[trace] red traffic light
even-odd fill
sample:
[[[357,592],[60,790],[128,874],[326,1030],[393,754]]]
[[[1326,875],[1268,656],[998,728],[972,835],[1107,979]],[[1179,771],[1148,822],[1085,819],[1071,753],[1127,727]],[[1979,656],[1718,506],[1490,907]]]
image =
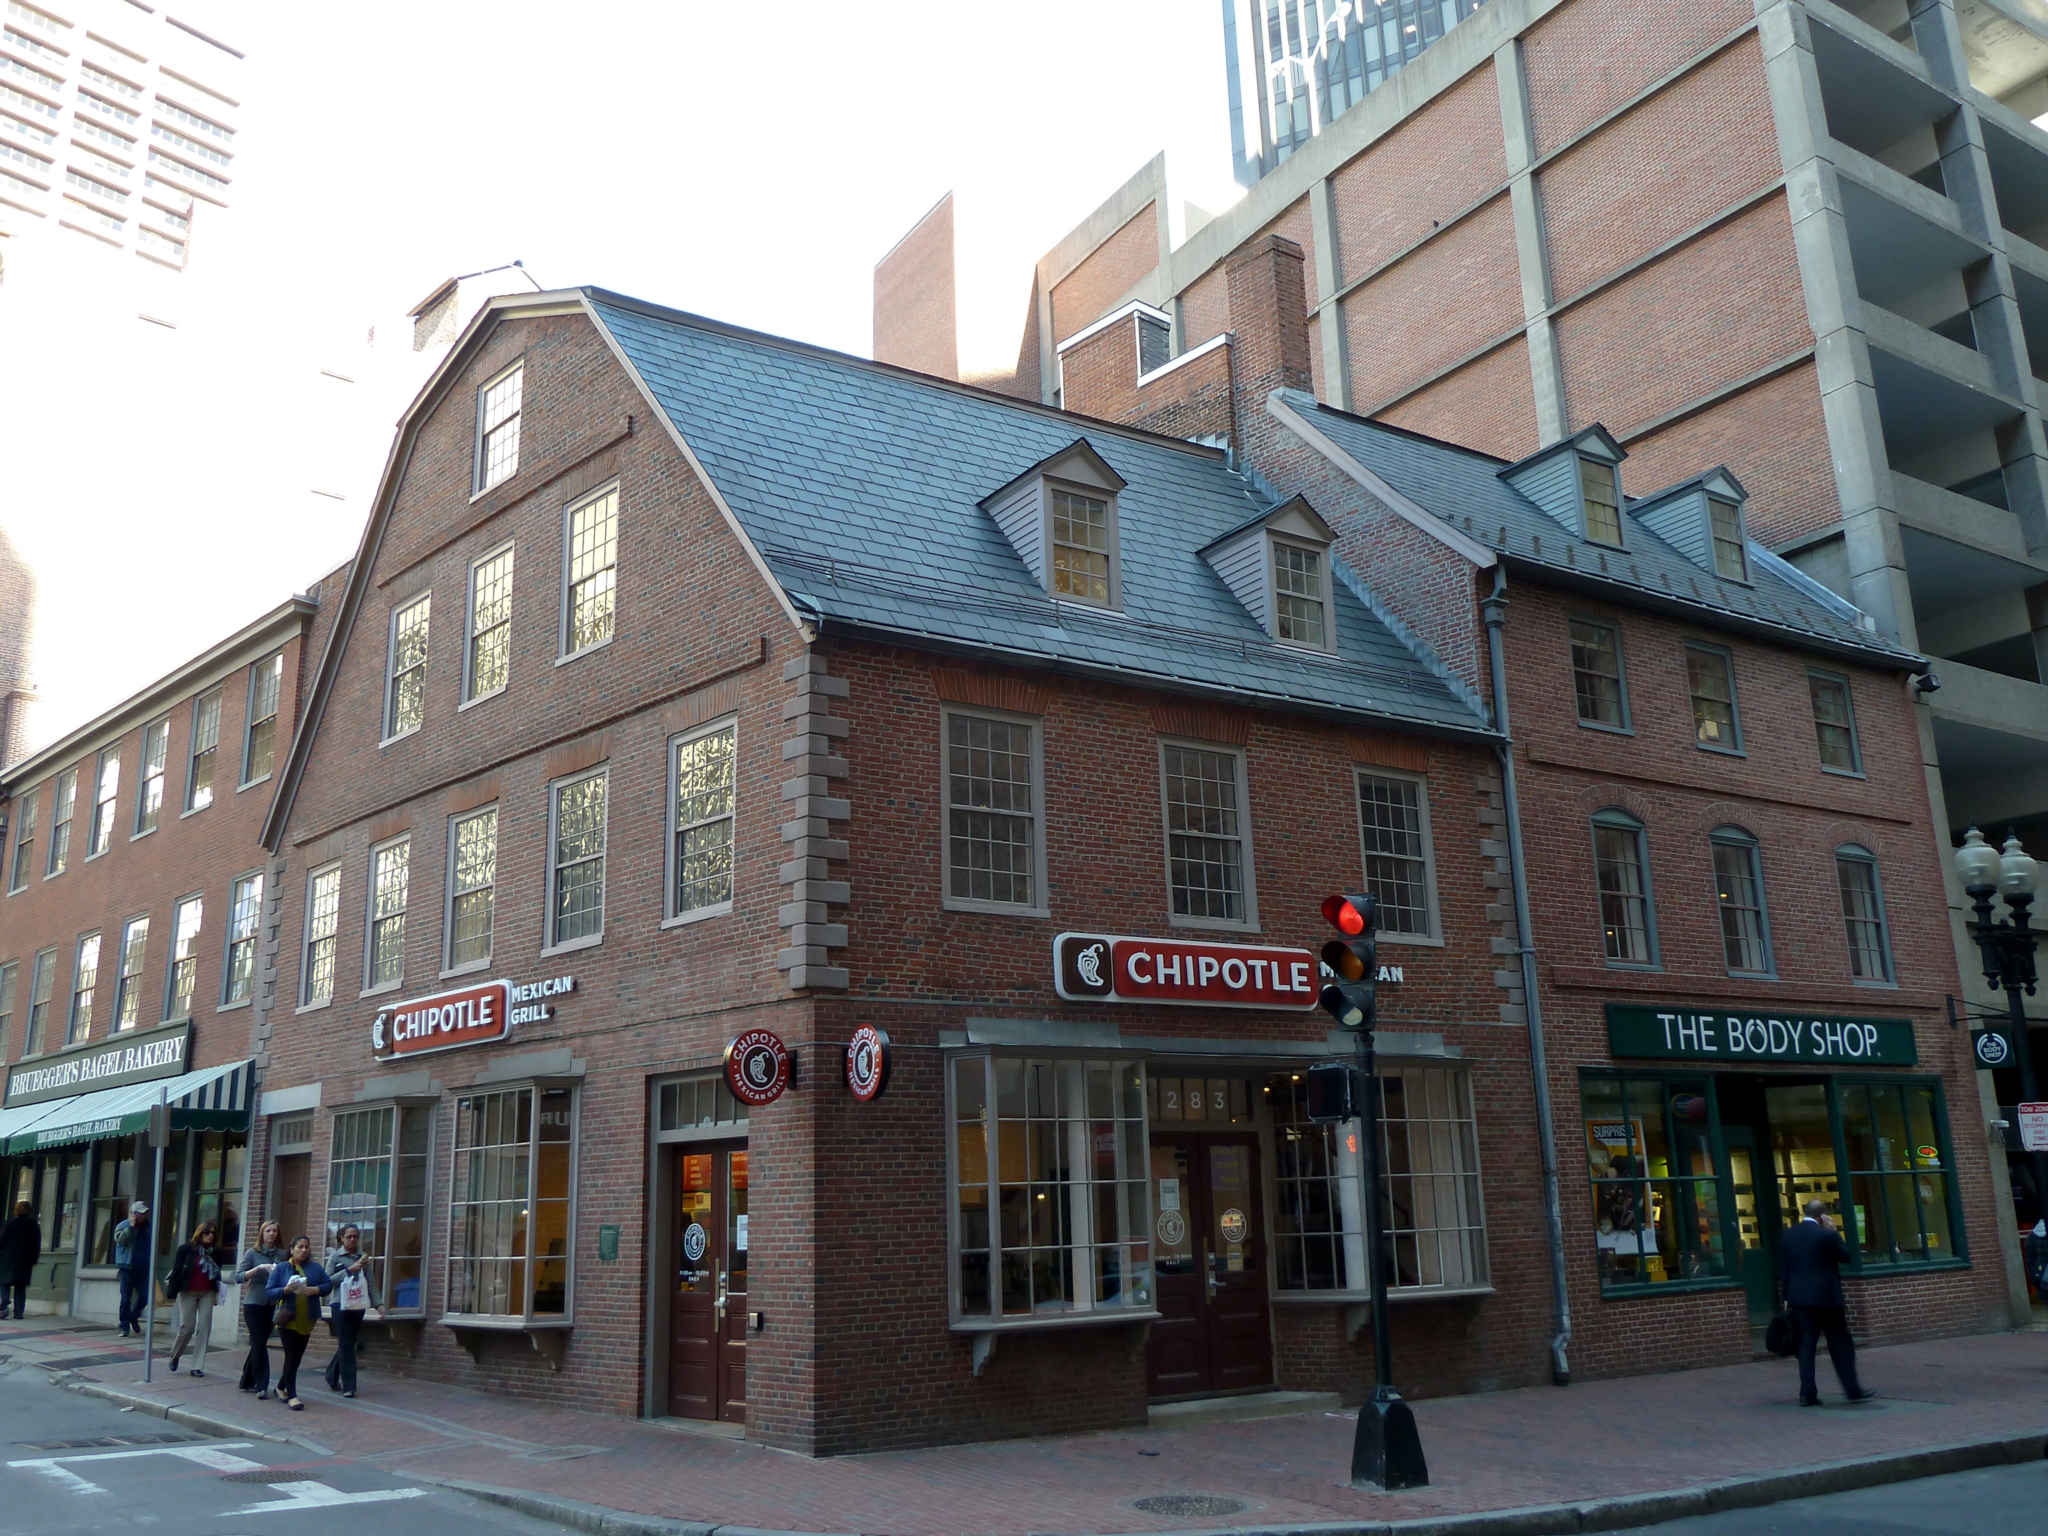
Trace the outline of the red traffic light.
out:
[[[1371,931],[1376,923],[1376,900],[1370,893],[1353,893],[1346,895],[1333,895],[1325,899],[1321,906],[1321,912],[1324,918],[1346,935],[1355,936]]]

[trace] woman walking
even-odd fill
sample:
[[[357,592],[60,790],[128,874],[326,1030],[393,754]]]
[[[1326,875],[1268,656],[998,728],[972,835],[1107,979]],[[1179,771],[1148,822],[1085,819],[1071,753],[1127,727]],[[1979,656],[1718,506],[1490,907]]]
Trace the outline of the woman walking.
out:
[[[34,1267],[41,1257],[42,1241],[40,1226],[30,1202],[22,1199],[16,1204],[13,1215],[0,1229],[0,1318],[8,1317],[10,1302],[13,1316],[18,1319],[25,1316],[26,1294]]]
[[[329,1390],[350,1398],[356,1397],[358,1340],[367,1311],[377,1305],[366,1255],[360,1252],[360,1230],[355,1224],[344,1224],[339,1233],[340,1246],[328,1254],[324,1268],[335,1283],[332,1320],[338,1345],[326,1369],[325,1378]]]
[[[294,1411],[303,1410],[304,1404],[297,1394],[297,1374],[319,1312],[319,1298],[331,1292],[332,1282],[321,1265],[311,1257],[311,1241],[304,1234],[293,1239],[284,1263],[271,1270],[266,1293],[276,1308],[275,1319],[284,1355],[276,1394]]]
[[[240,1390],[255,1392],[259,1400],[268,1400],[270,1376],[268,1345],[273,1326],[273,1308],[267,1293],[268,1278],[273,1269],[288,1259],[281,1242],[281,1229],[277,1221],[267,1220],[260,1224],[257,1244],[243,1254],[233,1277],[240,1283],[243,1315],[251,1344],[241,1372]]]
[[[195,1350],[197,1363],[190,1373],[194,1379],[203,1378],[213,1311],[218,1301],[222,1271],[211,1252],[217,1236],[217,1226],[210,1220],[202,1220],[193,1230],[190,1239],[175,1251],[168,1282],[175,1287],[177,1330],[172,1347],[168,1370],[175,1375],[188,1344]]]

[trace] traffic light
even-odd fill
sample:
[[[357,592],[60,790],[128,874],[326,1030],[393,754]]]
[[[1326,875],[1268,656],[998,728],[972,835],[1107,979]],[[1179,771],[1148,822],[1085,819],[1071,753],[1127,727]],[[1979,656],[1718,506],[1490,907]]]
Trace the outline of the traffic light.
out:
[[[1326,942],[1321,951],[1321,962],[1336,978],[1322,986],[1319,995],[1319,1005],[1347,1030],[1370,1030],[1373,1024],[1376,992],[1376,900],[1369,892],[1330,896],[1321,905],[1322,916],[1346,937]]]

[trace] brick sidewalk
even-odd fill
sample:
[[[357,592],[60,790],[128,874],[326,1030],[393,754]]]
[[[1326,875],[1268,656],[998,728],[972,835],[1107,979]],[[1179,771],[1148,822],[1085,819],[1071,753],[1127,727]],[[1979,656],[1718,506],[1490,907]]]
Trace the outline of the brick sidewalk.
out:
[[[1415,1408],[1434,1483],[1400,1494],[1358,1493],[1345,1486],[1354,1416],[1324,1412],[816,1460],[649,1423],[542,1407],[380,1375],[370,1359],[356,1401],[333,1398],[318,1382],[319,1355],[307,1358],[307,1411],[296,1415],[236,1392],[239,1350],[217,1350],[204,1382],[162,1375],[142,1389],[138,1359],[93,1361],[124,1345],[105,1328],[60,1328],[38,1319],[0,1326],[0,1355],[207,1416],[408,1471],[652,1516],[778,1530],[960,1536],[966,1533],[1131,1532],[1415,1519],[1698,1487],[1820,1464],[2048,1430],[2048,1334],[1999,1334],[1864,1351],[1864,1375],[1883,1395],[1871,1404],[1800,1411],[1790,1361],[1422,1401]],[[1163,1493],[1235,1500],[1238,1511],[1209,1518],[1141,1510],[1134,1501]]]

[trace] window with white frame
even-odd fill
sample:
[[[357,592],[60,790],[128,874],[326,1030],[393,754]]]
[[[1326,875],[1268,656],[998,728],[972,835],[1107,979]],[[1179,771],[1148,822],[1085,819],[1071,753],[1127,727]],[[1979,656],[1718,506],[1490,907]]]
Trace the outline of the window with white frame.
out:
[[[384,1316],[418,1316],[424,1312],[424,1276],[431,1155],[432,1105],[408,1104],[354,1108],[333,1114],[324,1240],[329,1248],[339,1247],[342,1226],[356,1226],[373,1292]]]
[[[333,999],[336,976],[337,940],[341,870],[338,864],[309,874],[301,967],[301,1007],[311,1007],[328,1003]]]
[[[1754,836],[1738,826],[1716,827],[1710,840],[1726,967],[1733,974],[1766,975],[1773,971],[1759,846]]]
[[[517,1320],[530,1324],[564,1324],[571,1316],[573,1204],[577,1098],[572,1088],[534,1085],[463,1095],[456,1103],[446,1304],[448,1314]]]
[[[139,1022],[141,983],[146,954],[149,917],[144,915],[131,919],[125,924],[122,936],[114,1011],[114,1030],[121,1031],[135,1028]]]
[[[465,657],[464,702],[471,702],[502,690],[509,682],[510,618],[515,548],[509,543],[477,560],[470,568],[467,648]]]
[[[203,919],[203,897],[194,895],[180,900],[174,908],[171,952],[168,966],[164,1017],[167,1021],[182,1020],[191,1016],[196,989],[196,970],[199,938]]]
[[[267,778],[273,770],[276,744],[276,718],[279,710],[283,657],[281,652],[254,664],[250,670],[241,784],[246,786]]]
[[[1380,1195],[1389,1289],[1414,1292],[1469,1290],[1489,1284],[1488,1252],[1481,1196],[1475,1112],[1469,1073],[1463,1068],[1407,1065],[1380,1068]],[[1318,1126],[1308,1119],[1306,1085],[1296,1074],[1269,1077],[1264,1092],[1273,1116],[1276,1153],[1275,1284],[1280,1292],[1368,1293],[1360,1121]]]
[[[11,1036],[16,1006],[18,963],[12,961],[0,965],[0,1061],[11,1060],[8,1054],[9,1037]]]
[[[1154,1307],[1149,1152],[1144,1068],[1132,1061],[1035,1059],[979,1054],[954,1057],[949,1068],[955,1132],[952,1161],[952,1300],[955,1319],[993,1323],[1116,1310],[1150,1311]]]
[[[89,1039],[97,984],[102,936],[96,932],[81,937],[76,947],[73,992],[67,1022],[66,1044],[75,1044]]]
[[[523,364],[516,364],[479,389],[478,424],[475,457],[474,491],[479,494],[496,486],[517,472],[523,392]]]
[[[1847,845],[1836,850],[1837,876],[1852,976],[1860,982],[1891,983],[1894,978],[1882,890],[1875,856],[1867,849],[1857,845]]]
[[[222,699],[221,689],[214,689],[195,700],[184,810],[190,812],[204,809],[212,803],[214,796],[214,777]]]
[[[1620,509],[1621,504],[1615,465],[1581,456],[1579,461],[1586,531],[1589,540],[1617,547],[1622,544]]]
[[[444,929],[448,939],[444,967],[454,969],[488,962],[492,952],[498,819],[497,807],[492,806],[460,816],[452,820],[449,839],[448,910]]]
[[[138,789],[133,835],[140,836],[154,831],[159,824],[164,795],[169,721],[163,719],[147,727],[143,735],[140,765],[140,783]]]
[[[120,772],[119,747],[101,750],[96,761],[95,796],[88,838],[88,859],[105,853],[110,845],[115,818]]]
[[[32,864],[40,785],[15,800],[15,813],[17,822],[8,889],[10,894],[25,889]]]
[[[51,834],[45,872],[46,879],[60,875],[67,869],[71,827],[75,802],[77,769],[67,769],[58,776],[55,785]]]
[[[730,720],[675,739],[671,746],[669,918],[702,915],[729,909],[733,898],[734,842],[736,807],[736,724]]]
[[[1363,852],[1364,888],[1375,897],[1379,933],[1384,937],[1434,938],[1438,936],[1432,850],[1425,779],[1386,770],[1361,768],[1355,773]]]
[[[555,784],[550,791],[549,946],[599,939],[604,920],[608,769],[598,768]]]
[[[387,741],[416,731],[423,722],[424,689],[431,601],[430,592],[404,604],[392,613],[389,646],[389,663],[384,716],[384,736]]]
[[[1709,498],[1710,528],[1716,573],[1727,579],[1747,583],[1749,576],[1741,512],[1735,503],[1718,498]]]
[[[1042,910],[1045,897],[1040,885],[1043,828],[1037,786],[1041,777],[1037,725],[1024,720],[950,710],[945,712],[946,904],[974,908]]]
[[[1244,758],[1240,751],[1173,742],[1161,742],[1162,793],[1165,815],[1171,917],[1177,921],[1251,927],[1254,910],[1246,845]]]
[[[22,1052],[25,1057],[37,1054],[44,1048],[48,1027],[48,1016],[52,1003],[57,952],[53,946],[36,954],[33,964],[29,1005]]]
[[[615,486],[568,509],[565,514],[563,616],[560,654],[567,658],[609,641],[614,633],[619,489]]]
[[[1810,671],[1808,675],[1810,696],[1820,759],[1825,771],[1859,775],[1862,770],[1850,688],[1847,679],[1839,675],[1820,671]]]
[[[1743,750],[1731,654],[1723,648],[1688,641],[1684,649],[1696,744],[1703,749],[1734,753]]]
[[[1283,642],[1321,650],[1329,647],[1328,609],[1325,582],[1327,564],[1324,552],[1299,543],[1275,538],[1271,543],[1275,637]]]
[[[1622,730],[1629,729],[1628,703],[1619,632],[1615,626],[1591,620],[1572,619],[1569,626],[1577,717],[1580,723]]]
[[[1112,503],[1108,498],[1052,486],[1048,487],[1052,563],[1051,590],[1055,596],[1106,607],[1114,602]]]
[[[226,954],[223,975],[223,1005],[233,1005],[248,1001],[251,997],[265,876],[258,870],[236,878],[231,885]]]
[[[1614,965],[1654,966],[1656,949],[1644,827],[1641,823],[1622,811],[1606,810],[1593,817],[1593,829],[1597,885],[1606,959]]]
[[[408,836],[372,851],[369,867],[365,981],[365,990],[398,984],[403,976],[405,921],[408,902],[410,841]]]

